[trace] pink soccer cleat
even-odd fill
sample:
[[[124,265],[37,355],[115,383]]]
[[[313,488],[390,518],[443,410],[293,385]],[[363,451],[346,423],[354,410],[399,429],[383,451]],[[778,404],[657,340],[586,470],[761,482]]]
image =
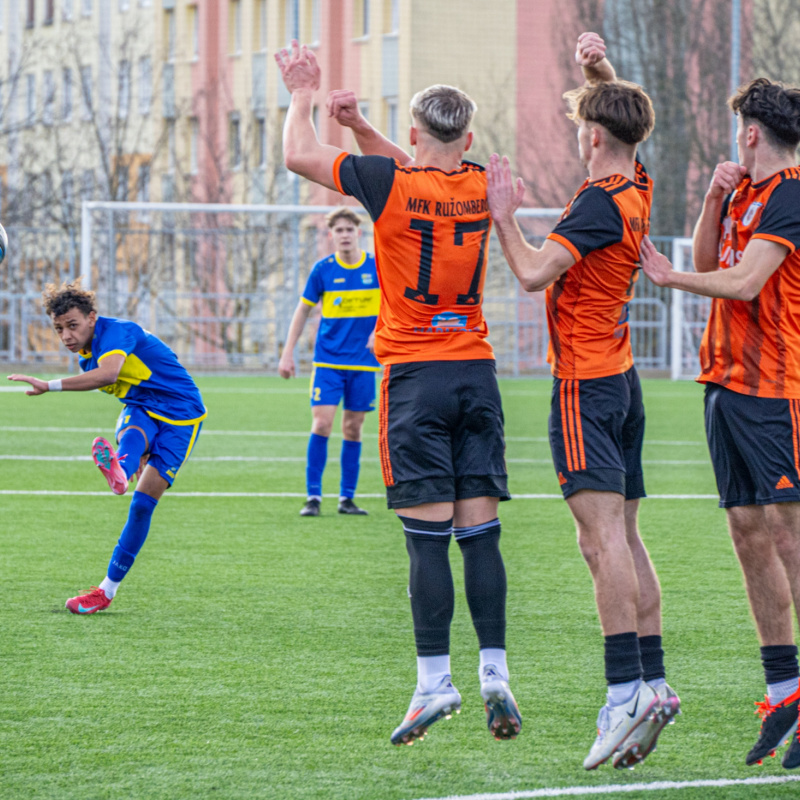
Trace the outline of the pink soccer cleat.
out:
[[[103,590],[97,587],[92,587],[92,591],[86,594],[74,597],[67,600],[65,606],[72,614],[92,614],[105,609],[111,604],[112,600],[108,598]]]
[[[97,437],[92,444],[92,455],[94,462],[106,479],[113,493],[121,495],[127,491],[129,481],[121,466],[115,450],[105,438]]]

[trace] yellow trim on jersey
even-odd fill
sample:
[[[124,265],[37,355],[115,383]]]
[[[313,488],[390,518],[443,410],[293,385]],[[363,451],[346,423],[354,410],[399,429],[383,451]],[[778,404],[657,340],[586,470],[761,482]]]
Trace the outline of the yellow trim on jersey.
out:
[[[324,293],[322,300],[322,317],[327,318],[354,318],[378,316],[380,308],[380,288],[375,289],[330,291]]]
[[[175,420],[159,415],[154,412],[144,409],[147,414],[152,418],[175,425],[181,426],[194,425],[199,423],[206,419],[207,415],[207,411],[200,417],[190,420]]]
[[[301,297],[301,302],[302,302],[312,307],[316,306],[316,303],[313,302],[309,300],[304,297]]]
[[[339,256],[337,252],[333,254],[338,265],[346,269],[356,269],[360,267],[365,263],[367,255],[366,251],[362,251],[360,260],[354,264],[349,264],[342,261]]]
[[[128,355],[125,351],[119,349],[113,350],[103,354],[98,359],[98,363],[107,357],[113,354],[118,354],[122,355],[127,359]]]
[[[327,363],[313,362],[313,367],[322,367],[342,370],[365,371],[371,371],[375,372],[380,371],[381,367],[351,365],[329,364]],[[312,372],[312,387],[313,385],[313,374]]]
[[[152,371],[135,354],[128,354],[125,359],[116,382],[106,387],[102,386],[100,390],[113,395],[120,399],[125,398],[131,387],[149,379],[152,375]],[[114,350],[101,356],[98,362],[107,355],[119,353],[124,354],[122,350]]]

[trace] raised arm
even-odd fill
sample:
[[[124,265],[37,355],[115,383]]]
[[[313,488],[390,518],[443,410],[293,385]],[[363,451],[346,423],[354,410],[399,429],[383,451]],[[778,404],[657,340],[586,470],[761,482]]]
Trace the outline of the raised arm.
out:
[[[546,240],[541,249],[537,249],[526,242],[514,216],[515,212],[521,203],[524,195],[524,185],[521,179],[513,180],[508,159],[503,157],[502,162],[497,154],[493,154],[487,166],[487,197],[490,210],[506,260],[525,291],[539,291],[546,288],[575,263],[575,258],[566,247],[550,239]]]
[[[34,377],[22,374],[13,374],[8,376],[8,380],[28,383],[33,388],[26,391],[26,395],[33,396],[40,395],[50,391],[89,391],[116,384],[126,356],[114,353],[102,358],[97,368],[80,374],[61,379],[48,382]]]
[[[333,117],[341,126],[350,128],[353,132],[357,144],[363,155],[378,155],[396,159],[402,166],[412,162],[413,157],[395,143],[384,136],[365,119],[360,111],[355,94],[349,90],[334,90],[329,94],[326,104],[329,116]]]
[[[320,68],[313,53],[304,44],[301,48],[297,41],[293,39],[291,50],[282,49],[275,55],[283,80],[292,97],[285,121],[283,135],[283,153],[286,166],[291,171],[328,188],[336,190],[333,175],[334,162],[343,151],[333,146],[320,144],[312,120],[313,95],[320,85]]]
[[[745,168],[733,162],[728,161],[719,164],[715,169],[710,185],[705,197],[701,213],[693,232],[693,258],[695,270],[700,273],[717,270],[719,266],[720,219],[725,197],[733,192],[746,173]]]
[[[605,55],[606,49],[604,39],[594,32],[585,32],[579,36],[576,48],[575,57],[576,63],[581,67],[587,84],[615,81],[616,77],[615,70]]]

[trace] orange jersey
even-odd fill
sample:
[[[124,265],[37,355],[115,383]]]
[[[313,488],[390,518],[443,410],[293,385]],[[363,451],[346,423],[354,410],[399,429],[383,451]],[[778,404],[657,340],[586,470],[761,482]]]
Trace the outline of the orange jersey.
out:
[[[594,182],[587,180],[571,200],[558,224],[548,237],[567,248],[577,261],[545,292],[550,340],[547,359],[555,377],[565,379],[588,379],[624,373],[633,365],[628,318],[628,304],[632,300],[639,269],[639,250],[642,239],[649,229],[653,182],[637,160],[635,181],[616,175]]]
[[[467,162],[453,172],[418,166],[404,167],[392,159],[378,156],[355,156],[344,153],[334,163],[334,180],[340,192],[358,198],[374,221],[375,252],[381,297],[375,340],[375,355],[383,365],[420,361],[494,359],[482,310],[482,295],[486,269],[491,222],[486,195],[486,177],[483,167]]]
[[[719,268],[727,269],[739,262],[750,239],[765,239],[786,246],[790,253],[768,280],[757,297],[752,301],[714,299],[700,350],[701,371],[697,381],[717,383],[735,392],[759,397],[800,399],[800,254],[797,250],[800,245],[800,168],[789,168],[755,184],[746,176],[723,207],[719,248]]]

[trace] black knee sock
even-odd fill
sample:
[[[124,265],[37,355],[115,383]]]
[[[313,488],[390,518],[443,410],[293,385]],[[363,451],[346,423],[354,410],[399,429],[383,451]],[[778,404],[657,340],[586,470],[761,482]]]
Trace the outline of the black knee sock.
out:
[[[410,559],[409,590],[414,626],[414,632],[418,656],[448,655],[450,629],[454,608],[454,586],[448,556],[452,520],[444,522],[432,522],[403,517],[399,517],[404,527],[407,549]]]
[[[664,652],[662,648],[662,638],[659,634],[658,635],[644,636],[638,638],[641,658],[643,680],[648,681],[666,677],[664,665]]]
[[[639,642],[636,632],[632,631],[613,635],[605,636],[605,672],[607,684],[625,683],[642,678],[642,666],[639,648]]]
[[[482,525],[465,528],[455,528],[454,532],[463,557],[466,595],[474,627],[477,633],[480,649],[491,648],[505,649],[507,580],[499,545],[501,528],[499,520],[495,519]]]
[[[798,668],[798,648],[794,645],[773,645],[761,647],[761,657],[767,684],[772,684],[796,678],[800,675]]]

